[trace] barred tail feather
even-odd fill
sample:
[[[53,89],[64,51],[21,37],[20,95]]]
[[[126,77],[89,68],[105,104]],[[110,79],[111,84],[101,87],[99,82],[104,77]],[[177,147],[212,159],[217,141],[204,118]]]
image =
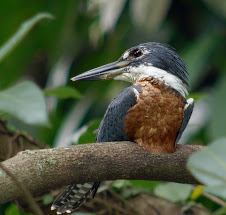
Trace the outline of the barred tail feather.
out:
[[[97,190],[100,184],[100,182],[86,182],[88,183],[78,184],[73,184],[68,186],[56,199],[53,203],[51,209],[53,210],[58,209],[57,214],[69,213],[79,208],[86,200],[92,193],[94,197]]]

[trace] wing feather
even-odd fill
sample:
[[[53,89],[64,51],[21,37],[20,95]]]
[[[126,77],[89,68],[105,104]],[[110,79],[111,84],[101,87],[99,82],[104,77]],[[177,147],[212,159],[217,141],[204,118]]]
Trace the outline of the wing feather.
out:
[[[97,142],[125,141],[129,139],[127,135],[124,131],[124,118],[130,108],[135,105],[140,92],[141,92],[141,88],[134,85],[125,89],[110,103],[98,130],[97,138]],[[89,182],[81,184],[74,184],[70,185],[57,197],[52,206],[52,210],[58,209],[57,214],[61,214],[66,212],[69,213],[79,208],[86,200],[92,193],[93,198],[94,197],[101,182]]]
[[[175,143],[175,145],[177,144],[181,137],[190,119],[191,115],[193,111],[194,105],[194,100],[193,98],[190,98],[187,100],[187,104],[185,105],[184,112],[184,118],[182,122],[181,127],[178,133]]]
[[[140,92],[142,91],[140,87],[135,85],[132,85],[132,86],[125,89],[115,98],[112,101],[109,105],[107,110],[101,123],[99,128],[96,140],[98,142],[102,142],[121,141],[128,141],[130,140],[127,134],[125,133],[124,128],[124,118],[130,108],[135,105]]]

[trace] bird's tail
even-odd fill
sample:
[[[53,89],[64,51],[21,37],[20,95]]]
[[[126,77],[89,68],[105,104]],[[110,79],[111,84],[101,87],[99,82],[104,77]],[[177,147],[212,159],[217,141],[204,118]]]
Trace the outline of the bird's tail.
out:
[[[100,184],[100,182],[86,182],[88,183],[78,184],[73,184],[68,186],[56,199],[53,203],[51,209],[52,210],[58,209],[57,214],[69,213],[77,209],[85,202],[88,197],[92,194],[93,196],[94,197],[98,188]]]

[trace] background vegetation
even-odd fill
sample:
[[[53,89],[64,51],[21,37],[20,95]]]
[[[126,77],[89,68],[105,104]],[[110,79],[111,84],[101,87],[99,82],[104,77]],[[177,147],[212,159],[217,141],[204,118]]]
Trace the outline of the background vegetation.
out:
[[[181,142],[185,144],[200,144],[207,145],[212,142],[216,142],[206,152],[190,160],[188,166],[200,181],[213,188],[206,190],[201,187],[187,186],[155,182],[131,181],[123,181],[114,182],[112,190],[126,199],[130,196],[135,196],[144,191],[149,191],[162,198],[181,204],[186,212],[195,205],[201,204],[206,214],[225,214],[226,184],[226,162],[224,154],[226,150],[226,139],[222,138],[226,135],[226,101],[225,97],[226,87],[226,63],[225,59],[226,41],[226,0],[196,0],[191,1],[179,0],[163,0],[159,1],[149,0],[138,1],[134,0],[128,1],[124,0],[112,1],[97,0],[77,1],[46,1],[42,0],[36,1],[12,0],[2,2],[0,9],[0,74],[0,103],[1,123],[0,160],[11,157],[24,148],[42,148],[46,145],[52,147],[66,146],[71,144],[95,142],[95,135],[91,132],[96,129],[111,99],[125,87],[127,83],[116,81],[71,83],[70,78],[77,74],[107,63],[117,60],[126,49],[144,42],[151,41],[166,43],[174,47],[185,62],[190,72],[190,97],[195,98],[195,111]],[[8,39],[13,35],[24,21],[43,11],[53,15],[54,19],[48,14],[42,14],[31,21],[31,26],[24,25],[24,39],[20,38],[20,34],[11,43],[7,43]],[[0,206],[0,214],[22,214],[13,203]],[[49,194],[38,200],[47,207],[54,198]],[[4,44],[15,45],[15,40],[17,45],[8,53]],[[208,177],[210,168],[215,170],[213,178]],[[196,170],[202,168],[202,173]],[[201,163],[201,167],[196,166]]]

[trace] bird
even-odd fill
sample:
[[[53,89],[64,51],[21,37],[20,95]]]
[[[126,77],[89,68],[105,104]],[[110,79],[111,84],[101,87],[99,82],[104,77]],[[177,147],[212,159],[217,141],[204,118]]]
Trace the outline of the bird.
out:
[[[190,119],[194,106],[194,99],[190,98],[186,100],[189,74],[183,61],[171,46],[156,42],[147,42],[127,49],[117,61],[96,68],[71,78],[72,81],[86,81],[107,80],[111,79],[125,81],[133,84],[125,89],[111,101],[100,124],[96,138],[96,142],[131,141],[136,143],[151,153],[164,154],[176,152],[176,146]],[[57,214],[70,213],[80,207],[92,193],[93,198],[94,197],[101,182],[87,182],[85,183],[69,185],[56,199],[53,203],[51,209],[58,209]]]

